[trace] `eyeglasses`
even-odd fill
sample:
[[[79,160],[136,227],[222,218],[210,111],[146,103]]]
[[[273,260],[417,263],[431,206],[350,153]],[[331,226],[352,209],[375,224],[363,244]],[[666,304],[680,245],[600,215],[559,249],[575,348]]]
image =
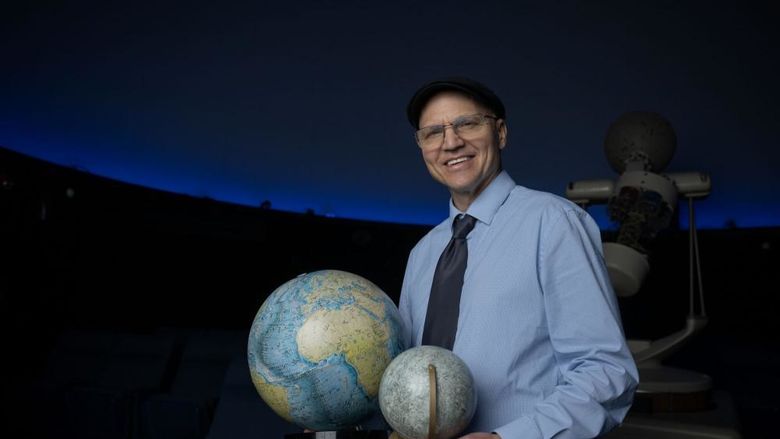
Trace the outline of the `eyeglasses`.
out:
[[[498,118],[491,115],[477,114],[460,116],[449,124],[427,126],[416,131],[415,136],[417,142],[420,148],[426,151],[435,149],[441,146],[444,141],[446,127],[452,127],[455,135],[465,140],[470,140],[475,138],[483,133],[483,127],[487,124],[488,120],[497,120]]]

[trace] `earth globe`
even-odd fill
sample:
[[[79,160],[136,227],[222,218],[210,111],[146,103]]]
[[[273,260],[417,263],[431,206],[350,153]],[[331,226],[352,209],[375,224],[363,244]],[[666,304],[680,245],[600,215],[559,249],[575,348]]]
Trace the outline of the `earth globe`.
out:
[[[377,413],[379,385],[385,368],[405,347],[402,335],[402,325],[397,308],[390,298],[373,283],[358,275],[336,270],[323,270],[298,276],[277,288],[264,302],[254,318],[248,338],[248,361],[251,378],[258,393],[273,411],[286,420],[308,430],[354,432],[361,422]],[[351,433],[343,437],[357,437]]]
[[[420,346],[408,350],[396,357],[386,369],[380,383],[379,398],[381,411],[386,420],[398,435],[405,439],[448,439],[456,436],[468,426],[476,410],[477,396],[472,375],[467,365],[451,351],[437,346]]]

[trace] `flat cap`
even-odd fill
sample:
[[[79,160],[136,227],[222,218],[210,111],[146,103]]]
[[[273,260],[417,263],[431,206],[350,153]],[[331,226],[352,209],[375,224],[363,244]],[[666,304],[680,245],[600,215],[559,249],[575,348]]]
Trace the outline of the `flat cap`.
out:
[[[497,118],[505,119],[505,108],[502,102],[494,92],[484,85],[474,80],[463,77],[452,77],[437,80],[427,83],[417,90],[407,105],[407,116],[410,123],[415,129],[419,128],[419,118],[424,107],[430,99],[436,94],[443,91],[455,91],[460,92],[470,97],[493,112]]]

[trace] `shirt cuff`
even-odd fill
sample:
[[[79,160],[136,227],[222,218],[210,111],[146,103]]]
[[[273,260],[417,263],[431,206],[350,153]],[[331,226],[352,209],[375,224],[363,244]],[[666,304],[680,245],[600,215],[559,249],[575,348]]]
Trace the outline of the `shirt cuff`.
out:
[[[498,434],[503,439],[543,439],[542,433],[537,424],[529,416],[524,416],[494,430],[493,432]]]

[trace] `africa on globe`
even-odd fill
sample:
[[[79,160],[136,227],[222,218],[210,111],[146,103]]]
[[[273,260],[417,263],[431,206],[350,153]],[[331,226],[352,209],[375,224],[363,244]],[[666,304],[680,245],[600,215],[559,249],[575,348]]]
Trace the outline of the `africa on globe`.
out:
[[[262,399],[281,417],[303,428],[319,431],[349,429],[377,412],[380,380],[387,365],[404,349],[400,316],[392,300],[374,284],[358,275],[336,270],[324,270],[298,276],[277,288],[261,306],[251,326],[248,342],[248,361],[251,378]]]
[[[408,350],[397,356],[386,369],[381,381],[379,394],[380,406],[385,419],[400,436],[406,439],[448,439],[456,436],[468,426],[476,410],[477,398],[472,375],[467,365],[451,351],[437,346],[420,346]]]

